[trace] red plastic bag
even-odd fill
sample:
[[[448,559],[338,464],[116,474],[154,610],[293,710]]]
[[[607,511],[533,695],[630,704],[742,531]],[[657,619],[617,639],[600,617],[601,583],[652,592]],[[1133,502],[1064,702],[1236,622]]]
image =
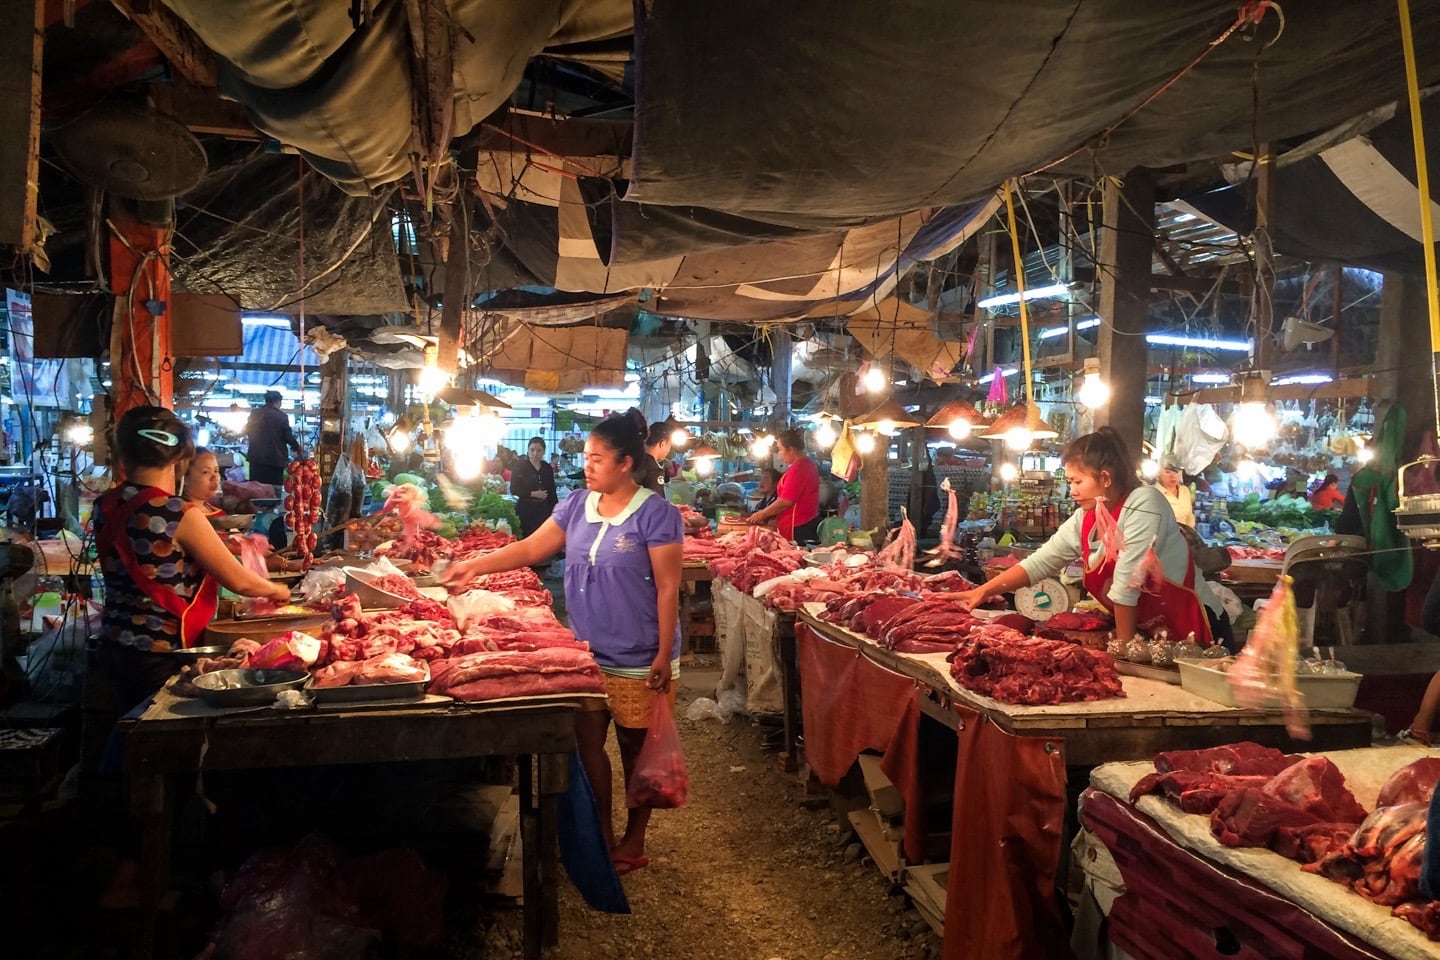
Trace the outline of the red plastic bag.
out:
[[[670,809],[684,806],[688,796],[688,773],[668,693],[655,696],[649,727],[626,792],[627,807],[632,808]]]

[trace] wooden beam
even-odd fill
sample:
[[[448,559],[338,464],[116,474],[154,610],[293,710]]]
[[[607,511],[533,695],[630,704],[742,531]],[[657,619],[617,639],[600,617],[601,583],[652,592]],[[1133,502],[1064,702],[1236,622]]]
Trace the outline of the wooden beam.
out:
[[[176,76],[171,84],[153,84],[148,87],[157,109],[169,115],[195,133],[212,134],[240,140],[260,140],[264,138],[251,122],[244,108],[234,102],[222,99],[216,89],[197,86],[180,76]]]
[[[1380,395],[1379,381],[1364,379],[1343,379],[1329,383],[1312,385],[1296,384],[1273,386],[1267,391],[1270,401],[1301,401],[1315,399],[1356,399]],[[1240,396],[1240,386],[1210,388],[1183,394],[1188,402],[1213,403],[1238,403]]]
[[[1117,429],[1132,452],[1139,452],[1143,440],[1146,386],[1147,345],[1144,335],[1147,324],[1154,230],[1154,180],[1151,172],[1141,167],[1128,172],[1119,186],[1108,180],[1105,185],[1100,248],[1101,279],[1099,313],[1109,321],[1099,328],[1098,349],[1102,376],[1112,387],[1111,401],[1095,413],[1095,427],[1111,426]]]
[[[463,312],[470,298],[469,286],[470,282],[469,253],[470,249],[468,192],[462,191],[457,201],[452,205],[444,274],[444,285],[440,328],[438,338],[437,366],[447,373],[453,374],[457,371]]]
[[[8,134],[0,139],[0,243],[16,247],[23,255],[31,252],[36,238],[44,10],[43,0],[20,0],[0,5],[0,43],[4,52],[0,57],[0,113]]]
[[[215,56],[183,20],[162,4],[144,0],[111,0],[112,4],[125,16],[132,21],[161,52],[174,69],[188,80],[200,87],[216,87],[218,82],[218,69]]]

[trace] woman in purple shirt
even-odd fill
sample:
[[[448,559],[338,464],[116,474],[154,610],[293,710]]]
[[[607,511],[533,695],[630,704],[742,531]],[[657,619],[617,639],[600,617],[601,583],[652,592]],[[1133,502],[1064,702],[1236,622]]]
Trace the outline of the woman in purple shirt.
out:
[[[678,604],[683,548],[683,522],[676,508],[635,480],[647,462],[644,418],[633,409],[626,414],[608,417],[593,429],[585,444],[585,476],[588,489],[571,493],[532,535],[497,551],[454,564],[443,575],[447,584],[463,584],[478,575],[543,564],[561,549],[565,549],[565,599],[572,631],[589,644],[603,675],[608,698],[577,716],[577,740],[583,766],[595,792],[612,859],[621,874],[648,865],[643,843],[651,811],[647,808],[629,809],[624,835],[615,842],[612,823],[612,769],[605,746],[610,721],[614,721],[627,785],[646,734],[655,695],[667,695],[673,708],[678,667]]]

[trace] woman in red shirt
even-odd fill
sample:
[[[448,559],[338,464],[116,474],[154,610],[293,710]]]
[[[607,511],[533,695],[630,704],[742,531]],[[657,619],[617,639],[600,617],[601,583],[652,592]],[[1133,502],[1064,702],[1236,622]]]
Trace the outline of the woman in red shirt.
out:
[[[1310,505],[1316,510],[1327,510],[1340,509],[1344,503],[1344,495],[1338,488],[1338,476],[1329,473],[1324,479],[1320,487],[1313,492],[1310,497]]]
[[[746,522],[763,525],[774,518],[779,534],[797,543],[817,542],[818,538],[819,510],[819,472],[815,462],[806,456],[803,432],[796,430],[788,430],[779,435],[778,442],[780,459],[788,465],[779,482],[774,502],[750,516]]]

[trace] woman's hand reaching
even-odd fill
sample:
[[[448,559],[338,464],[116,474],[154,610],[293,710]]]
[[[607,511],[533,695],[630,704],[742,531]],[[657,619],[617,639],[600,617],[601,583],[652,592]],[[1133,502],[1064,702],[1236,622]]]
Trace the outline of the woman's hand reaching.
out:
[[[442,585],[448,588],[465,586],[474,578],[476,569],[480,564],[482,557],[478,556],[452,563],[445,569],[440,578]]]
[[[291,598],[291,592],[289,586],[283,583],[276,582],[268,584],[264,597],[279,604],[285,604],[290,602]]]

